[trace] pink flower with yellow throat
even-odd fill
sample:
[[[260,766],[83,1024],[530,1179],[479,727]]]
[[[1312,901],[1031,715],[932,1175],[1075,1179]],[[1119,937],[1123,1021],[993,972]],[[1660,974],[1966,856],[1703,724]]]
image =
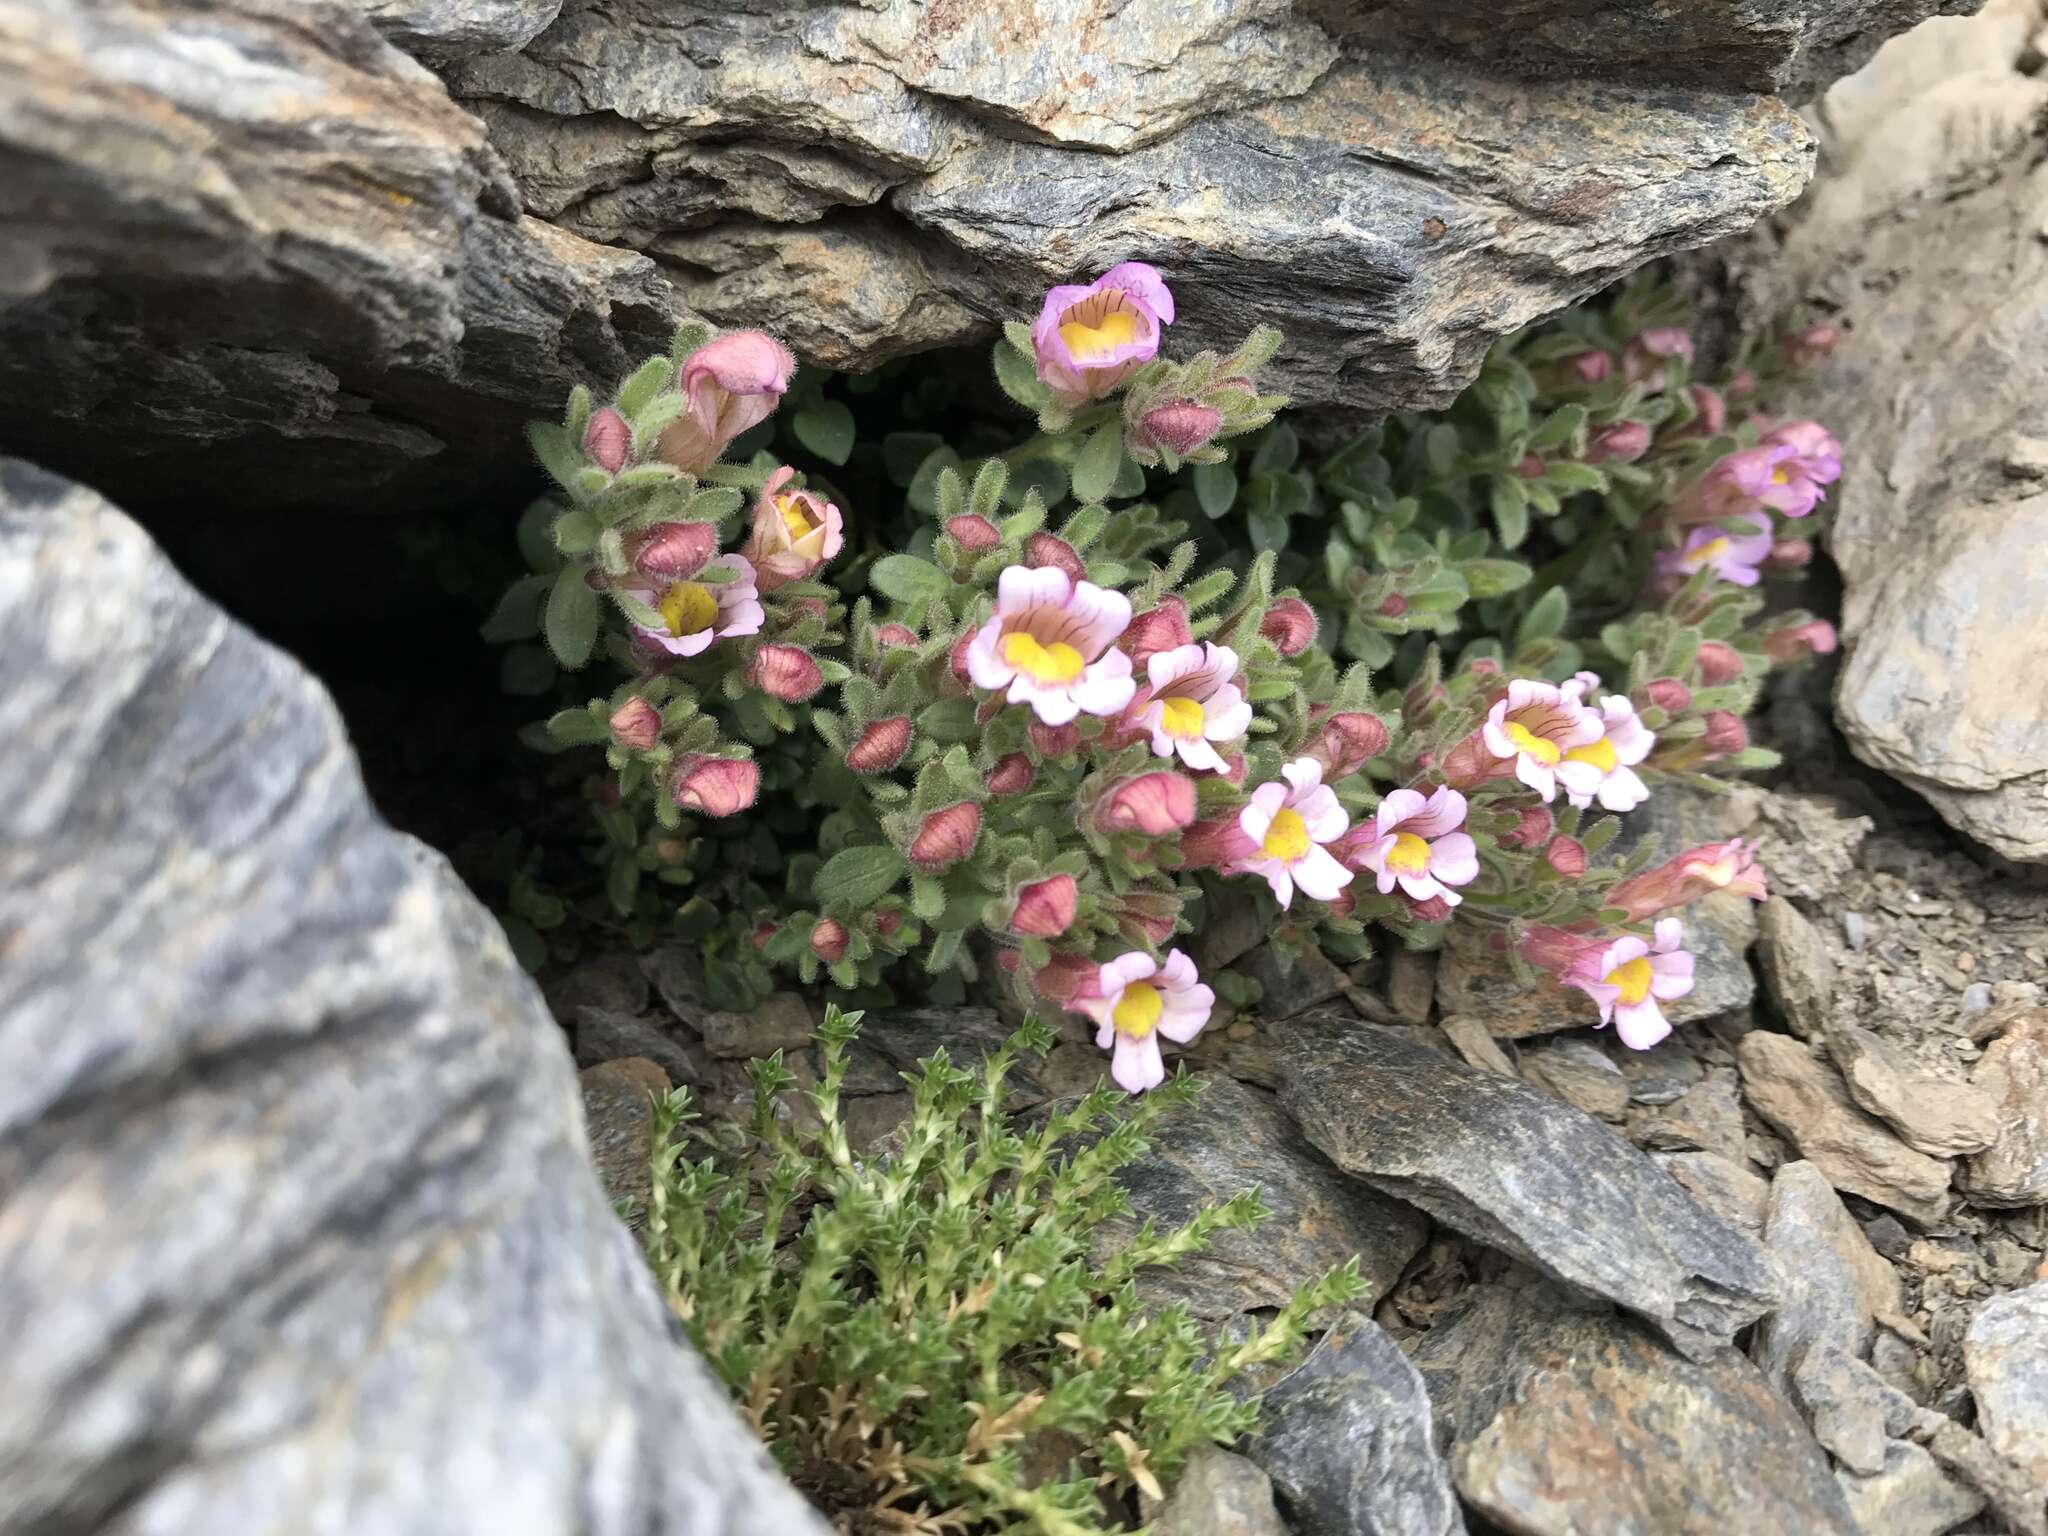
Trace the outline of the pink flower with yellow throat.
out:
[[[1062,403],[1073,406],[1108,395],[1126,377],[1158,354],[1161,328],[1175,320],[1174,300],[1161,275],[1148,264],[1126,261],[1088,285],[1060,285],[1049,290],[1031,335],[1038,376]]]
[[[1199,982],[1195,965],[1181,950],[1170,950],[1163,964],[1142,952],[1130,952],[1100,966],[1093,988],[1076,995],[1067,1006],[1096,1020],[1098,1048],[1113,1049],[1111,1075],[1118,1084],[1135,1095],[1163,1083],[1166,1072],[1158,1042],[1161,1036],[1181,1045],[1193,1040],[1208,1022],[1215,1002],[1214,990]]]
[[[1733,516],[1726,521],[1748,525],[1752,532],[1735,533],[1716,523],[1692,528],[1680,550],[1656,552],[1653,562],[1659,588],[1674,591],[1697,572],[1709,568],[1720,578],[1745,588],[1757,584],[1761,565],[1771,553],[1773,545],[1772,525],[1767,514],[1757,512]]]
[[[1557,768],[1573,750],[1590,747],[1601,739],[1605,731],[1600,715],[1585,704],[1583,697],[1590,674],[1581,674],[1561,685],[1530,679],[1516,679],[1490,709],[1481,730],[1482,742],[1494,758],[1512,762],[1514,776],[1549,802],[1558,792]]]
[[[628,589],[628,593],[659,614],[660,627],[633,626],[639,639],[678,658],[699,655],[719,639],[759,634],[766,615],[758,599],[754,570],[746,559],[735,555],[718,556],[717,564],[735,572],[731,580],[713,583],[695,579],[674,581],[659,589]]]
[[[1239,815],[1239,829],[1254,845],[1253,851],[1230,871],[1264,877],[1282,908],[1288,908],[1296,888],[1316,901],[1333,901],[1354,876],[1325,846],[1342,838],[1350,822],[1332,789],[1321,782],[1321,765],[1314,758],[1300,757],[1282,766],[1283,782],[1261,784]]]
[[[996,612],[978,630],[966,650],[967,673],[977,688],[1003,694],[1009,703],[1030,705],[1038,720],[1049,726],[1064,726],[1083,712],[1098,716],[1116,715],[1130,703],[1136,691],[1130,658],[1112,644],[1132,619],[1129,601],[1122,595],[1070,577],[1059,568],[1011,566],[999,576]]]
[[[1563,975],[1564,982],[1585,992],[1599,1008],[1601,1025],[1612,1023],[1624,1044],[1635,1050],[1649,1050],[1672,1031],[1658,1004],[1688,995],[1694,988],[1694,957],[1681,948],[1682,926],[1676,917],[1658,920],[1651,942],[1632,935],[1586,951]]]
[[[1646,801],[1650,791],[1633,769],[1647,757],[1657,738],[1640,720],[1632,702],[1624,696],[1603,696],[1598,705],[1603,734],[1593,742],[1568,748],[1553,770],[1571,805],[1584,810],[1597,799],[1603,809],[1625,813]],[[1588,690],[1599,683],[1592,673],[1577,674]]]
[[[1462,830],[1468,810],[1466,796],[1447,786],[1440,786],[1426,798],[1414,788],[1392,789],[1381,801],[1373,821],[1346,840],[1358,845],[1348,862],[1376,874],[1379,893],[1391,894],[1397,884],[1407,896],[1419,902],[1438,896],[1449,906],[1457,906],[1463,899],[1450,887],[1468,884],[1481,873],[1473,838]]]
[[[843,545],[843,517],[838,506],[810,491],[787,488],[796,471],[785,465],[771,473],[756,504],[744,554],[756,570],[760,590],[771,591],[790,582],[806,579],[839,553]]]
[[[1226,765],[1212,743],[1235,741],[1249,729],[1254,712],[1233,681],[1239,659],[1232,649],[1210,643],[1192,643],[1152,655],[1147,662],[1149,686],[1134,703],[1135,725],[1150,733],[1153,754],[1163,758],[1177,757],[1190,768],[1224,773]]]
[[[1768,894],[1766,875],[1757,860],[1755,843],[1738,839],[1696,846],[1613,887],[1604,897],[1604,905],[1625,910],[1629,921],[1640,921],[1721,890],[1761,902]]]
[[[663,431],[656,446],[660,458],[693,475],[717,460],[731,440],[773,414],[795,371],[795,358],[778,342],[760,331],[740,331],[723,335],[697,348],[683,363],[677,383],[685,401],[685,411]]]

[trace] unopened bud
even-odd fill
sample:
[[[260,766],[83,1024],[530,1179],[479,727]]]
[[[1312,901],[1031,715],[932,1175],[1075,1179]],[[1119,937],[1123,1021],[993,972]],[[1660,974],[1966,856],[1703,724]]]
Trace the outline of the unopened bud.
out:
[[[1517,463],[1517,473],[1524,479],[1541,479],[1547,470],[1543,459],[1535,453],[1526,453]]]
[[[810,654],[798,647],[776,644],[762,646],[749,664],[746,673],[747,681],[772,697],[787,703],[803,702],[814,696],[823,685],[823,675],[818,663]]]
[[[628,548],[628,558],[634,568],[646,576],[661,581],[684,580],[701,570],[717,552],[717,530],[713,524],[704,522],[671,522],[659,524],[638,537]]]
[[[1838,637],[1834,627],[1825,621],[1814,619],[1768,631],[1762,636],[1762,644],[1766,654],[1775,665],[1789,666],[1817,655],[1831,654],[1838,646]]]
[[[1689,391],[1696,413],[1694,425],[1708,435],[1718,434],[1726,427],[1728,414],[1726,402],[1718,392],[1704,385],[1692,385]]]
[[[981,815],[979,806],[971,802],[960,802],[926,814],[908,850],[909,861],[925,873],[939,873],[964,859],[972,852],[978,837]]]
[[[988,787],[992,794],[1005,795],[1020,793],[1029,788],[1035,779],[1036,769],[1029,756],[1021,752],[1008,754],[998,761],[989,774]]]
[[[1682,682],[1674,678],[1661,678],[1650,681],[1644,688],[1644,696],[1647,703],[1663,709],[1670,715],[1680,714],[1691,706],[1692,691]]]
[[[1814,548],[1810,541],[1800,538],[1785,538],[1777,541],[1773,544],[1764,562],[1767,567],[1774,570],[1795,570],[1809,566],[1814,556]]]
[[[1057,874],[1026,885],[1019,890],[1010,920],[1011,929],[1018,934],[1047,938],[1057,937],[1067,931],[1075,917],[1078,891],[1076,882],[1071,875]]]
[[[1300,654],[1313,644],[1318,630],[1318,623],[1313,609],[1299,597],[1285,597],[1268,609],[1260,623],[1260,633],[1272,642],[1283,657],[1293,657]]]
[[[1588,448],[1587,459],[1593,463],[1608,461],[1631,462],[1642,457],[1649,449],[1651,442],[1651,429],[1640,421],[1624,420],[1606,427],[1594,436]]]
[[[1025,564],[1030,567],[1050,567],[1062,570],[1074,581],[1086,579],[1086,568],[1073,546],[1054,535],[1041,532],[1031,536],[1025,547]]]
[[[1543,805],[1527,806],[1520,811],[1517,825],[1499,836],[1500,845],[1511,848],[1539,848],[1552,837],[1556,822],[1551,812]]]
[[[1185,867],[1223,869],[1251,855],[1257,844],[1243,831],[1238,816],[1234,815],[1196,822],[1183,831],[1180,841],[1180,850]]]
[[[919,644],[917,635],[910,629],[902,624],[890,623],[878,627],[875,632],[877,643],[884,648],[914,648]]]
[[[1781,352],[1788,364],[1795,369],[1810,368],[1829,355],[1839,346],[1844,333],[1836,324],[1821,322],[1781,339],[1780,346]]]
[[[1386,726],[1374,716],[1362,712],[1348,711],[1330,715],[1303,751],[1322,765],[1324,782],[1331,782],[1359,771],[1372,759],[1384,753],[1390,744],[1390,734]]]
[[[1409,604],[1405,596],[1397,593],[1384,598],[1377,611],[1380,616],[1395,618],[1403,616],[1409,611]]]
[[[1697,652],[1696,661],[1703,686],[1712,687],[1739,679],[1746,670],[1745,662],[1739,652],[1721,641],[1706,641],[1701,644]]]
[[[1185,602],[1176,595],[1162,597],[1158,606],[1134,616],[1116,641],[1117,646],[1130,656],[1135,666],[1142,668],[1152,655],[1193,643]]]
[[[1577,839],[1560,835],[1552,839],[1544,850],[1543,856],[1549,867],[1561,876],[1576,879],[1584,874],[1587,864],[1586,849]]]
[[[907,752],[912,738],[912,724],[907,716],[889,716],[870,722],[848,750],[845,759],[846,765],[858,774],[878,774],[894,768]]]
[[[645,752],[652,749],[660,739],[662,724],[660,712],[646,699],[636,695],[625,702],[610,716],[609,727],[612,740],[624,750]]]
[[[1079,746],[1082,739],[1078,728],[1071,723],[1059,726],[1049,726],[1035,719],[1027,725],[1027,735],[1033,748],[1042,760],[1056,760],[1071,755]]]
[[[607,406],[592,412],[583,439],[583,450],[589,458],[608,474],[617,474],[626,462],[631,447],[631,430],[623,416],[614,408]]]
[[[678,806],[699,811],[709,817],[720,818],[735,814],[751,806],[759,793],[759,764],[751,759],[720,758],[692,755],[678,764],[671,786],[673,799]]]
[[[849,935],[845,927],[836,918],[824,917],[813,926],[809,942],[811,952],[828,965],[836,963],[846,956],[849,943]]]
[[[970,553],[980,553],[998,546],[1001,542],[1001,532],[992,521],[975,514],[961,514],[946,520],[945,531],[962,549]]]
[[[1212,441],[1222,422],[1221,412],[1212,407],[1193,400],[1179,399],[1155,406],[1143,414],[1138,434],[1139,446],[1164,449],[1184,458]]]
[[[1613,371],[1614,361],[1610,353],[1598,350],[1588,350],[1567,359],[1567,364],[1580,381],[1587,384],[1595,384],[1606,380]]]
[[[1440,896],[1433,896],[1423,901],[1409,901],[1411,915],[1415,920],[1423,922],[1443,922],[1449,920],[1453,908]]]
[[[763,950],[774,937],[778,930],[776,923],[769,921],[764,921],[757,925],[752,935],[752,945],[758,951]]]
[[[1744,750],[1750,744],[1747,730],[1742,718],[1729,711],[1717,710],[1708,712],[1705,718],[1706,729],[1702,738],[1703,745],[1712,758],[1726,757]]]
[[[1103,798],[1096,811],[1096,827],[1106,833],[1134,831],[1149,836],[1159,836],[1191,826],[1195,818],[1195,787],[1192,781],[1179,773],[1156,770],[1124,781]]]

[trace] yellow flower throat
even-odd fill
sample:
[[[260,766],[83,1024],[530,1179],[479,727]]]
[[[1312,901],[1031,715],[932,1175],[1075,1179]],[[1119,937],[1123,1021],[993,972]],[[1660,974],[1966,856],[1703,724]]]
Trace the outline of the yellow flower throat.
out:
[[[1638,958],[1623,963],[1612,970],[1603,978],[1604,982],[1619,989],[1621,1002],[1630,1005],[1640,1004],[1648,995],[1653,975],[1651,963],[1647,958]]]
[[[1167,735],[1185,739],[1198,738],[1204,733],[1205,715],[1201,702],[1181,696],[1163,700],[1161,723]]]
[[[1284,808],[1275,813],[1261,845],[1262,851],[1270,857],[1290,863],[1303,857],[1309,849],[1310,840],[1305,821],[1299,813],[1289,808]]]
[[[658,602],[658,610],[671,635],[677,638],[697,634],[711,627],[718,615],[718,602],[705,585],[694,582],[677,582],[665,589]]]
[[[1163,1011],[1163,1000],[1158,989],[1150,983],[1135,982],[1128,985],[1112,1010],[1112,1022],[1122,1034],[1142,1039],[1155,1027]]]
[[[1029,632],[1015,631],[1004,636],[1000,648],[1002,660],[1040,685],[1054,685],[1070,683],[1081,675],[1086,664],[1079,651],[1069,644],[1059,641],[1043,644]]]
[[[1129,344],[1137,338],[1137,318],[1129,311],[1115,310],[1106,314],[1093,325],[1071,318],[1060,325],[1059,333],[1074,361],[1084,364],[1106,356],[1117,347]]]
[[[1562,753],[1554,742],[1536,735],[1517,722],[1511,720],[1504,723],[1504,733],[1517,749],[1545,765],[1554,765],[1561,760]]]

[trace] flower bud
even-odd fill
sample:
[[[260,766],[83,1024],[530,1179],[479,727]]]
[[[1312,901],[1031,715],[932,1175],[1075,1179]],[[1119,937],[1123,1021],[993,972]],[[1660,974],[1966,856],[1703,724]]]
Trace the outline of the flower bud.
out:
[[[774,937],[778,930],[776,923],[764,920],[757,926],[752,935],[752,945],[758,951],[763,950]]]
[[[971,689],[972,683],[967,661],[968,651],[978,633],[975,628],[969,627],[954,642],[949,652],[948,666],[951,674],[963,687]]]
[[[1587,350],[1566,360],[1568,366],[1581,382],[1590,385],[1604,381],[1612,374],[1614,361],[1610,353],[1600,350]]]
[[[787,614],[794,618],[814,618],[822,623],[828,618],[829,606],[825,598],[813,595],[781,596],[779,602]]]
[[[1082,738],[1078,728],[1071,723],[1059,726],[1049,726],[1034,718],[1027,726],[1027,735],[1033,748],[1042,760],[1056,760],[1069,756],[1079,747]]]
[[[1170,910],[1153,910],[1132,900],[1127,900],[1119,906],[1116,914],[1119,928],[1134,941],[1139,937],[1156,947],[1162,945],[1171,938],[1177,926],[1178,902],[1173,903]]]
[[[912,725],[908,716],[889,716],[870,722],[848,750],[845,757],[846,765],[856,773],[872,775],[888,771],[900,763],[912,740]]]
[[[964,859],[972,852],[978,838],[981,816],[980,807],[972,802],[960,802],[926,814],[908,850],[909,862],[925,873],[939,873]]]
[[[1546,471],[1545,463],[1540,456],[1532,452],[1524,455],[1517,464],[1517,473],[1524,479],[1541,479]]]
[[[1623,349],[1623,375],[1630,383],[1645,383],[1651,390],[1661,389],[1665,381],[1664,360],[1675,358],[1690,364],[1694,355],[1694,345],[1689,332],[1679,327],[1658,327],[1641,332]]]
[[[1682,682],[1674,678],[1661,678],[1650,681],[1644,688],[1644,696],[1647,703],[1663,709],[1669,714],[1676,715],[1691,707],[1692,691]]]
[[[1384,598],[1377,611],[1380,616],[1395,618],[1403,616],[1409,611],[1409,604],[1405,596],[1397,593]]]
[[[1150,836],[1161,836],[1190,826],[1195,818],[1196,789],[1191,779],[1172,771],[1153,771],[1123,781],[1100,801],[1095,819],[1098,830],[1111,834],[1134,831]]]
[[[1744,721],[1732,712],[1724,710],[1709,711],[1705,718],[1706,727],[1701,743],[1709,755],[1709,760],[1725,757],[1744,750],[1750,744]]]
[[[1243,830],[1236,814],[1220,818],[1195,822],[1181,833],[1180,850],[1185,867],[1223,869],[1253,854],[1257,845]]]
[[[1019,934],[1048,938],[1060,936],[1072,925],[1076,911],[1078,891],[1075,879],[1068,874],[1056,874],[1020,888],[1010,919],[1011,930]]]
[[[759,765],[754,760],[691,755],[678,764],[671,786],[673,799],[681,808],[697,810],[710,817],[721,818],[735,814],[753,805],[759,789]]]
[[[1184,601],[1179,596],[1169,595],[1162,598],[1158,606],[1134,616],[1115,642],[1132,660],[1136,668],[1142,668],[1152,655],[1193,643]]]
[[[1086,568],[1073,546],[1054,535],[1041,532],[1031,536],[1025,547],[1025,564],[1030,568],[1054,567],[1064,572],[1075,581],[1086,579]]]
[[[1486,680],[1503,677],[1505,673],[1501,663],[1490,656],[1474,656],[1465,666],[1464,670],[1475,679]]]
[[[607,406],[595,411],[590,418],[583,439],[583,448],[586,455],[608,474],[617,474],[626,462],[631,447],[631,431],[623,416],[614,408]]]
[[[890,623],[878,627],[875,632],[875,637],[879,645],[885,648],[915,648],[919,643],[917,635],[909,628],[901,624]]]
[[[1324,782],[1332,782],[1362,769],[1367,762],[1385,752],[1390,743],[1390,732],[1375,716],[1361,712],[1349,711],[1331,715],[1303,750],[1304,754],[1315,759],[1322,765]]]
[[[1815,619],[1765,632],[1761,640],[1766,654],[1776,666],[1789,666],[1818,655],[1830,654],[1837,649],[1838,637],[1834,627],[1825,621]]]
[[[1727,406],[1722,396],[1714,390],[1704,385],[1692,385],[1689,390],[1696,414],[1693,426],[1708,435],[1718,434],[1725,428],[1728,416]]]
[[[662,724],[660,712],[646,699],[636,695],[625,702],[609,718],[609,728],[613,742],[625,750],[643,752],[652,749],[660,739]]]
[[[1566,836],[1554,837],[1544,850],[1543,857],[1550,868],[1563,877],[1575,879],[1583,875],[1587,866],[1587,856],[1584,846],[1576,839]]]
[[[1423,901],[1409,901],[1411,915],[1416,921],[1433,923],[1447,921],[1452,913],[1452,907],[1440,896],[1433,896]]]
[[[1631,420],[1623,420],[1608,426],[1595,435],[1590,444],[1586,455],[1588,462],[1595,463],[1611,460],[1627,463],[1641,458],[1651,445],[1651,430],[1646,424]]]
[[[694,475],[716,460],[730,441],[773,413],[796,370],[795,358],[779,343],[757,330],[725,334],[701,346],[683,362],[677,382],[687,407],[663,432],[656,446],[661,457],[679,469]]]
[[[1723,642],[1709,640],[1700,645],[1696,660],[1703,686],[1712,687],[1739,679],[1745,673],[1746,665],[1740,653]]]
[[[992,794],[1005,795],[1020,793],[1028,789],[1035,779],[1036,769],[1029,756],[1021,752],[1006,755],[996,763],[989,776],[988,787]]]
[[[1294,657],[1306,650],[1315,640],[1318,630],[1318,621],[1312,608],[1299,597],[1285,597],[1268,609],[1260,623],[1260,634],[1272,642],[1283,657]]]
[[[1741,399],[1754,394],[1758,386],[1757,378],[1751,370],[1745,368],[1737,371],[1724,387],[1724,394],[1729,399]]]
[[[1222,423],[1221,413],[1213,407],[1188,399],[1179,399],[1156,405],[1144,413],[1135,436],[1137,447],[1168,450],[1179,457],[1184,457],[1211,443]]]
[[[1031,985],[1038,995],[1056,1007],[1065,1008],[1081,998],[1098,995],[1100,966],[1085,955],[1055,953],[1046,965],[1032,974]]]
[[[996,547],[1001,543],[1001,533],[994,523],[986,518],[973,514],[962,514],[950,518],[945,525],[945,532],[965,551],[977,554]]]
[[[637,572],[663,583],[686,579],[701,570],[717,552],[718,537],[715,525],[704,522],[673,522],[658,524],[633,540],[627,548],[628,559]]]
[[[746,678],[749,683],[772,697],[787,703],[803,702],[816,694],[823,685],[823,672],[810,654],[798,647],[770,643],[761,647],[747,667]]]
[[[688,855],[688,845],[682,838],[674,836],[665,836],[654,842],[653,849],[657,859],[663,864],[671,866],[681,864]]]
[[[896,908],[884,908],[874,915],[874,927],[877,934],[885,938],[891,937],[899,931],[902,925],[902,915]]]
[[[1810,541],[1800,538],[1785,538],[1774,543],[1764,561],[1765,567],[1775,570],[1794,570],[1803,568],[1810,564],[1814,556],[1814,548]]]
[[[1788,365],[1796,369],[1810,368],[1829,355],[1838,347],[1843,335],[1841,328],[1835,324],[1823,322],[1812,325],[1780,340],[1780,350]]]
[[[1543,805],[1534,805],[1521,809],[1517,826],[1500,835],[1498,840],[1503,847],[1516,848],[1539,848],[1550,839],[1555,829],[1555,821],[1552,813]]]
[[[836,919],[824,916],[813,926],[809,941],[810,950],[825,964],[831,965],[844,958],[848,950],[849,936],[845,927]]]

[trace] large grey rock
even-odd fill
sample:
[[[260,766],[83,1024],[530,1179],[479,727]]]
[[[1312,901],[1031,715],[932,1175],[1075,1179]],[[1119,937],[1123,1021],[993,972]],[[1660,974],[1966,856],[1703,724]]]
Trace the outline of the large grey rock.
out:
[[[1989,1299],[1980,1306],[1964,1339],[1964,1356],[1971,1391],[1976,1400],[1983,1435],[1992,1448],[2030,1473],[2038,1488],[2048,1488],[2048,1280]]]
[[[1523,1291],[1480,1285],[1469,1291],[1416,1345],[1414,1356],[1450,1445],[1449,1460],[1458,1492],[1492,1526],[1516,1536],[1584,1536],[1588,1533],[1639,1533],[1649,1536],[1860,1536],[1820,1449],[1747,1359],[1725,1348],[1688,1361],[1624,1317],[1575,1311],[1546,1286]]]
[[[1768,1266],[1756,1245],[1701,1208],[1672,1177],[1605,1125],[1521,1082],[1472,1068],[1389,1030],[1313,1014],[1291,1025],[1280,1058],[1280,1102],[1337,1166],[1483,1243],[1515,1255],[1543,1272],[1643,1315],[1688,1353],[1709,1350],[1758,1317],[1773,1297]]]
[[[520,47],[556,19],[563,0],[352,0],[391,41],[423,58],[451,59],[473,53],[498,51]]]
[[[255,510],[311,501],[358,512],[373,489],[378,503],[462,493],[529,474],[524,420],[557,412],[574,381],[610,385],[637,356],[663,347],[682,310],[647,256],[593,244],[520,212],[518,195],[476,121],[423,68],[380,39],[358,6],[334,0],[0,0],[0,342],[0,447],[75,473],[130,504],[175,502],[212,488]]]
[[[1300,1367],[1266,1394],[1262,1431],[1251,1453],[1274,1481],[1298,1536],[1463,1536],[1465,1525],[1443,1461],[1434,1442],[1430,1398],[1415,1367],[1386,1333],[1366,1317],[1352,1313],[1341,1320]]]
[[[0,935],[0,1315],[8,1319],[7,1390],[0,1394],[0,1499],[11,1531],[281,1531],[350,1536],[506,1531],[732,1536],[822,1532],[686,1347],[592,1171],[572,1068],[559,1032],[495,925],[438,856],[383,826],[369,804],[332,703],[295,663],[243,632],[181,581],[135,525],[95,496],[14,460],[0,464]]]
[[[1212,1444],[1197,1447],[1189,1456],[1172,1491],[1149,1526],[1155,1536],[1290,1536],[1276,1511],[1271,1481],[1252,1461]]]
[[[1780,1392],[1789,1395],[1797,1369],[1811,1351],[1827,1349],[1855,1359],[1868,1353],[1876,1317],[1900,1315],[1903,1300],[1899,1278],[1889,1263],[1880,1256],[1821,1173],[1812,1164],[1802,1161],[1783,1164],[1772,1181],[1765,1237],[1778,1276],[1779,1304],[1758,1326],[1753,1353],[1760,1367]]]
[[[1860,1530],[1885,1536],[1940,1536],[1980,1512],[1987,1502],[1982,1494],[1949,1476],[1930,1453],[1915,1444],[1894,1441],[1886,1449],[1884,1463],[1876,1473],[1839,1472],[1838,1479]]]
[[[1987,1089],[1937,1076],[1916,1065],[1895,1044],[1843,1018],[1827,1030],[1823,1040],[1853,1100],[1885,1121],[1913,1148],[1939,1158],[1983,1151],[1998,1140],[2001,1128],[2000,1102]]]

